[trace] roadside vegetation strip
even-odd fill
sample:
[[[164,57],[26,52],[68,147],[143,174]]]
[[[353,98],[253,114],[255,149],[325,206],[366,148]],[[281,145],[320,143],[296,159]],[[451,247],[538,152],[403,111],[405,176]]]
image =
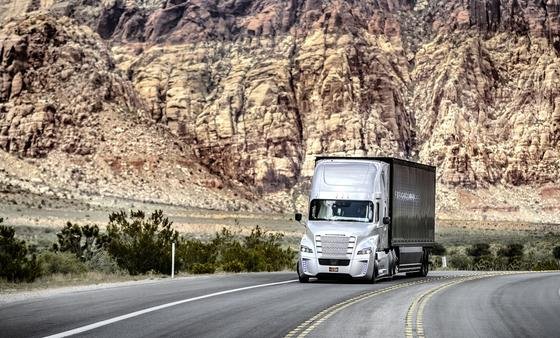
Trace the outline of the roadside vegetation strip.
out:
[[[84,326],[52,335],[46,336],[45,338],[65,337],[78,334],[85,332],[114,323],[128,319],[174,306],[195,301],[218,296],[238,292],[264,287],[280,285],[297,282],[299,280],[290,280],[286,281],[254,285],[235,289],[226,290],[205,295],[181,300],[152,307],[137,311],[127,314],[111,318]]]
[[[419,280],[411,282],[407,282],[401,283],[388,287],[364,293],[339,303],[333,305],[323,310],[311,318],[307,320],[286,334],[285,338],[300,337],[305,337],[322,323],[335,314],[344,309],[361,301],[398,289],[406,287],[425,283],[446,278],[446,276],[436,277]]]
[[[463,276],[456,280],[451,281],[428,290],[414,298],[407,312],[405,322],[405,338],[425,338],[425,334],[423,325],[424,309],[426,305],[434,294],[440,292],[449,287],[468,281],[491,277],[515,274],[524,273],[528,272],[503,272],[495,273],[492,272],[488,273],[482,273],[469,276]]]

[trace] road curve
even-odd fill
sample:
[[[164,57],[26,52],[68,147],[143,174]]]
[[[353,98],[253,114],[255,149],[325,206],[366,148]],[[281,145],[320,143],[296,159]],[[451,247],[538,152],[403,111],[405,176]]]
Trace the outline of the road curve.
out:
[[[434,296],[425,308],[424,321],[424,330],[427,337],[560,337],[560,273],[529,273],[527,274],[518,274],[468,281],[446,289]]]
[[[282,337],[306,336],[329,337],[375,335],[402,337],[405,333],[407,316],[414,312],[414,320],[419,319],[420,307],[412,309],[411,304],[422,305],[423,327],[426,336],[457,336],[459,332],[481,336],[529,335],[519,317],[530,318],[530,325],[541,325],[539,333],[560,332],[559,316],[560,308],[560,274],[528,274],[488,277],[468,272],[432,272],[428,278],[406,278],[402,276],[375,284],[339,281],[302,284],[293,281],[296,273],[264,273],[215,276],[169,280],[153,283],[121,286],[61,294],[0,305],[0,337],[39,337],[57,334],[80,328],[79,335],[92,337],[117,336],[131,337],[148,336],[235,337]],[[476,323],[478,317],[514,320],[506,329]],[[482,317],[479,304],[486,299],[487,313]],[[448,320],[449,314],[458,313],[458,307],[462,313],[453,320]],[[518,307],[523,302],[533,305],[520,311]],[[551,317],[557,318],[551,323],[542,325],[541,321],[549,322]],[[471,324],[462,323],[461,318],[469,318]],[[550,293],[552,289],[556,298],[552,300]]]

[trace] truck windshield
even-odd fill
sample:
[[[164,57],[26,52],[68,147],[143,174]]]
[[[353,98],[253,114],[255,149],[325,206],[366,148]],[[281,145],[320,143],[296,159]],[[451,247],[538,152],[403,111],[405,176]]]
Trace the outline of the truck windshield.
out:
[[[372,222],[374,213],[373,204],[371,201],[360,201],[338,200],[324,200],[316,199],[311,202],[310,207],[309,220],[328,221],[338,221],[361,222]]]

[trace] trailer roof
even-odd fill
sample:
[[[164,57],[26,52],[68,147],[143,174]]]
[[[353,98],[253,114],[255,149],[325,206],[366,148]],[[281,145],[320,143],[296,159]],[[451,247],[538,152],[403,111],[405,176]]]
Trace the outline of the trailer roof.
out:
[[[380,161],[388,163],[392,165],[397,164],[418,168],[435,172],[437,167],[433,166],[424,164],[407,160],[397,158],[389,157],[354,157],[332,156],[333,157],[327,156],[319,156],[315,158],[315,163],[321,160],[373,160]]]

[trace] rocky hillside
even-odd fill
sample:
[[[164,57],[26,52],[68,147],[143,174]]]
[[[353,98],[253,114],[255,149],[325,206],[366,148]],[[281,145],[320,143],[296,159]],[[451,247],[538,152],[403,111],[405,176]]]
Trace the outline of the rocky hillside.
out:
[[[24,12],[40,10],[75,20],[67,25],[87,25],[109,46],[107,68],[123,78],[122,94],[115,95],[138,117],[144,117],[162,131],[162,140],[178,143],[182,156],[200,164],[223,182],[238,182],[252,189],[252,195],[283,193],[304,181],[311,171],[315,154],[386,155],[407,158],[437,165],[441,189],[500,189],[511,186],[556,189],[560,172],[559,142],[560,136],[560,2],[553,0],[524,0],[508,1],[486,0],[375,0],[355,1],[329,0],[231,0],[227,1],[183,0],[27,1],[0,1],[7,32],[22,24],[12,18]],[[80,154],[80,146],[69,152],[62,127],[54,138],[42,133],[32,140],[34,152],[25,149],[27,140],[18,135],[29,133],[9,122],[11,132],[0,132],[3,150],[29,157],[44,156],[54,150]],[[12,89],[2,92],[2,105],[24,108],[11,93],[24,93],[27,84],[16,85],[28,75],[9,68],[5,56],[0,73]],[[36,115],[10,112],[0,117],[4,127],[11,115]],[[63,74],[56,72],[43,75],[45,81]],[[109,112],[112,97],[100,105]],[[74,98],[81,94],[61,89]],[[48,110],[33,104],[35,111]]]
[[[56,196],[71,193],[159,201],[222,209],[253,208],[247,200],[235,197],[239,191],[231,192],[227,184],[186,155],[193,151],[185,144],[177,143],[167,129],[154,123],[147,115],[147,104],[137,94],[132,84],[119,73],[107,47],[91,29],[76,24],[72,19],[65,17],[56,19],[44,14],[30,14],[24,18],[6,23],[0,33],[0,149],[0,185],[2,193],[20,189]]]

